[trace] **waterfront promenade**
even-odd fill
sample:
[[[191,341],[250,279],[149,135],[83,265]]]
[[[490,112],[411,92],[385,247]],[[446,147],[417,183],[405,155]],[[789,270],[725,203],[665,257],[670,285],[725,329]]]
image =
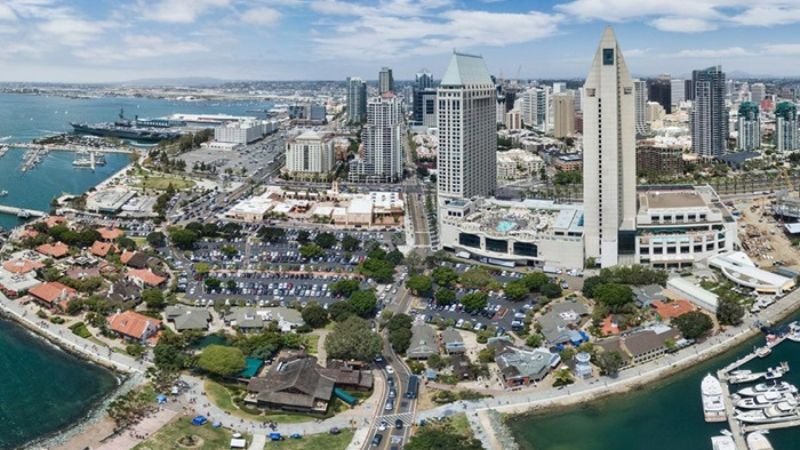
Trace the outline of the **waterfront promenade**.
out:
[[[711,337],[700,343],[648,363],[620,371],[616,378],[602,377],[586,381],[578,381],[574,384],[558,389],[539,390],[535,388],[524,389],[503,394],[490,398],[473,401],[461,401],[420,412],[417,416],[417,420],[446,416],[461,412],[473,415],[490,409],[507,414],[517,414],[584,403],[612,394],[622,393],[636,387],[645,385],[709,358],[718,355],[760,333],[757,323],[767,321],[774,323],[784,318],[800,308],[800,289],[794,291],[757,315],[748,315],[741,326],[728,328],[724,333]],[[483,442],[499,442],[493,430],[485,420],[470,420],[473,429]],[[686,395],[698,395],[696,392]]]

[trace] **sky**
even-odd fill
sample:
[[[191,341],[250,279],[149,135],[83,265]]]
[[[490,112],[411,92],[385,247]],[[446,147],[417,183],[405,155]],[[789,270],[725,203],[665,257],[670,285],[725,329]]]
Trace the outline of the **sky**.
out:
[[[800,76],[800,0],[0,0],[0,81],[73,82],[114,82],[154,78],[207,77],[234,80],[333,80],[355,75],[373,81],[382,65],[392,67],[396,79],[411,79],[423,67],[440,79],[453,49],[483,55],[492,74],[505,78],[569,78],[586,76],[604,26],[613,26],[633,76],[653,76],[664,73],[679,77],[699,68],[720,64],[728,73],[745,72],[753,75]]]

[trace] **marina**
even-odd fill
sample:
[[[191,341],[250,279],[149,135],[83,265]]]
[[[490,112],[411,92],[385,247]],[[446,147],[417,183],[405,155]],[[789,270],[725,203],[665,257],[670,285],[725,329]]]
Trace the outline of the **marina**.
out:
[[[766,345],[755,349],[750,353],[719,370],[716,378],[710,375],[703,381],[701,388],[703,392],[703,407],[707,422],[715,422],[718,416],[710,413],[718,406],[707,401],[707,381],[708,377],[720,381],[722,394],[721,398],[724,405],[724,413],[730,429],[730,437],[736,450],[763,450],[773,448],[767,438],[763,435],[765,431],[800,426],[800,405],[798,401],[798,388],[789,382],[776,380],[789,372],[788,362],[782,362],[776,367],[770,367],[763,371],[756,371],[740,368],[757,358],[764,358],[770,355],[773,349],[792,336],[796,336],[800,323],[795,321],[776,330],[766,330]],[[762,379],[766,382],[740,389],[735,393],[731,393],[731,386],[737,384],[751,383]],[[719,444],[712,437],[712,448],[717,449]]]

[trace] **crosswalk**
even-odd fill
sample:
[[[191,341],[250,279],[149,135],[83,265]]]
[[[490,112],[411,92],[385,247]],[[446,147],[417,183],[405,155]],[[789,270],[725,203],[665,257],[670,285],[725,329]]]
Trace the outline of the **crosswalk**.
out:
[[[404,426],[408,426],[412,424],[413,420],[413,415],[410,411],[405,413],[383,415],[379,417],[379,421],[386,421],[390,427],[394,427],[397,419],[400,419],[404,424]]]

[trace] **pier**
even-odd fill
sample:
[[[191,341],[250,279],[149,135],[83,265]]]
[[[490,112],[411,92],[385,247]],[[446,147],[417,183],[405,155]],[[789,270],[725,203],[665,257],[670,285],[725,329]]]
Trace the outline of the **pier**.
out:
[[[34,217],[38,218],[47,216],[49,214],[46,212],[32,209],[15,207],[11,206],[6,206],[0,205],[0,214],[16,215],[19,217]]]
[[[121,154],[126,154],[137,153],[138,150],[130,147],[97,147],[73,144],[44,144],[46,145],[30,143],[15,143],[11,144],[7,144],[9,148],[14,148],[30,150],[38,150],[45,149],[49,151],[78,152],[118,153]]]

